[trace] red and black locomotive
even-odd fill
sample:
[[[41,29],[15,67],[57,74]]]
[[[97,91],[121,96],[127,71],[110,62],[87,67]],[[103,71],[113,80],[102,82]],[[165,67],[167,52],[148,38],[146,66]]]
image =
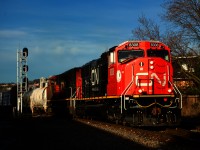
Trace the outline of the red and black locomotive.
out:
[[[124,123],[129,123],[132,125],[146,125],[150,126],[163,125],[175,125],[180,124],[182,103],[181,94],[173,83],[173,71],[170,48],[161,42],[157,41],[127,41],[117,46],[112,47],[108,51],[103,53],[100,57],[87,63],[80,67],[73,68],[61,74],[52,77],[53,86],[58,86],[60,91],[58,95],[59,99],[63,99],[68,102],[67,110],[74,116],[82,116],[94,118],[97,117],[104,118],[112,121]],[[55,102],[58,98],[54,98]]]

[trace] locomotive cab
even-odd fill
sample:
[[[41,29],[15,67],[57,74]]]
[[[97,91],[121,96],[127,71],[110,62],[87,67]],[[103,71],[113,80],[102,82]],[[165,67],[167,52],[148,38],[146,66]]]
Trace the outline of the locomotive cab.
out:
[[[119,95],[124,94],[124,91],[128,90],[126,94],[130,95],[164,94],[170,94],[173,90],[171,86],[173,78],[172,79],[173,73],[173,69],[171,64],[170,55],[170,49],[162,44],[158,42],[157,43],[153,42],[125,42],[120,45],[110,52],[109,61],[108,88],[107,95]],[[155,87],[159,84],[164,87],[159,88],[163,91],[161,91]]]

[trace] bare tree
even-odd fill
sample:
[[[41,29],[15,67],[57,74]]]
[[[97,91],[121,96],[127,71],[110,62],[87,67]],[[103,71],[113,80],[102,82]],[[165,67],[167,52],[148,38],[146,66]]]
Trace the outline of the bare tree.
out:
[[[200,50],[200,0],[166,0],[162,5],[162,7],[166,10],[164,14],[162,15],[161,19],[166,21],[166,25],[167,24],[171,23],[173,25],[172,28],[166,30],[162,36],[161,33],[158,23],[157,25],[153,20],[149,19],[148,19],[143,15],[137,19],[140,25],[135,29],[132,31],[134,38],[141,39],[161,40],[167,44],[174,50],[174,54],[181,55],[188,55],[188,53],[198,55]]]
[[[186,50],[185,47],[187,47],[187,43],[183,40],[183,36],[181,32],[176,32],[171,30],[167,30],[169,31],[166,31],[162,38],[162,41],[168,45],[171,49],[172,50],[172,54],[175,56],[184,56],[186,54]]]
[[[178,63],[181,70],[180,74],[184,74],[188,79],[192,79],[197,87],[200,89],[200,59],[199,55],[200,47],[200,0],[168,0],[163,3],[163,8],[167,11],[160,18],[166,22],[166,30],[161,33],[159,26],[152,20],[147,18],[143,15],[138,18],[139,26],[132,31],[134,39],[155,40],[159,40],[165,43],[171,48],[173,56],[173,60]],[[190,70],[185,70],[181,65],[186,62]],[[183,63],[183,58],[180,62],[180,57],[185,58]],[[169,24],[172,25],[170,29],[168,26]],[[194,55],[196,59],[191,59]]]
[[[138,21],[140,25],[138,26],[140,27],[138,27],[132,31],[133,35],[133,37],[138,39],[141,40],[160,40],[160,31],[159,27],[156,23],[155,24],[153,20],[149,19],[146,18],[145,15],[142,15],[142,16],[138,18]]]
[[[163,16],[167,21],[172,22],[175,26],[173,27],[177,27],[177,29],[184,33],[184,37],[189,39],[193,42],[198,42],[196,43],[200,44],[200,0],[168,0],[164,2],[162,6],[165,8],[166,12]]]
[[[183,38],[183,33],[179,31],[167,30],[162,34],[161,33],[159,25],[154,22],[153,20],[149,19],[146,18],[145,15],[142,15],[142,16],[138,18],[139,26],[132,31],[134,40],[135,39],[142,40],[158,40],[163,42],[169,46],[173,51],[172,51],[174,56],[185,56],[186,54],[186,50],[189,44],[189,42]]]
[[[177,56],[186,58],[187,63],[189,67],[194,69],[194,71],[190,70],[186,70],[182,69],[181,72],[182,73],[188,78],[193,80],[199,88],[200,90],[200,69],[199,65],[200,59],[199,55],[200,49],[200,0],[168,0],[164,2],[162,6],[166,11],[162,16],[162,19],[166,20],[166,22],[170,22],[172,25],[173,29],[169,30],[170,34],[168,38],[165,39],[169,41],[167,42],[174,51],[176,52]],[[177,62],[181,65],[182,62],[178,61]],[[191,59],[191,56],[196,57],[193,59]],[[177,57],[173,58],[176,59]]]

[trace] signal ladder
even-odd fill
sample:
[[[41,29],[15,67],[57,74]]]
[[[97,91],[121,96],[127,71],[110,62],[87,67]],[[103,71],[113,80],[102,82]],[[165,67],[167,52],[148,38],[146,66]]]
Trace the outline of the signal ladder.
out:
[[[27,60],[28,54],[28,50],[25,46],[25,48],[22,49],[24,50],[17,50],[17,112],[18,114],[22,114],[23,102],[23,94],[28,91],[28,80],[27,75],[28,69]]]

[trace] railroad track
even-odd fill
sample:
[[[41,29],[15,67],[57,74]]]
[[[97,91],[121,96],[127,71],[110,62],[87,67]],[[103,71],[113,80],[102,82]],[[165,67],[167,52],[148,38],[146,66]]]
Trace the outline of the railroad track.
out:
[[[194,131],[181,128],[164,128],[157,130],[159,129],[154,128],[154,130],[146,128],[134,127],[132,127],[121,125],[109,123],[93,120],[75,118],[74,120],[105,131],[122,137],[145,146],[149,148],[164,149],[193,149],[198,149],[199,144],[200,140],[200,133],[198,132],[194,132]]]
[[[124,138],[134,142],[142,145],[151,149],[163,149],[161,150],[168,149],[173,150],[173,149],[177,150],[182,149],[187,150],[195,149],[199,149],[200,137],[200,130],[198,129],[185,128],[185,126],[176,128],[175,127],[167,128],[156,127],[152,128],[142,127],[135,127],[127,126],[120,124],[110,123],[96,120],[79,118],[77,117],[78,118],[73,118],[73,121],[81,122],[82,123],[93,127],[110,133]],[[40,115],[38,116],[41,117],[42,117],[46,118],[50,116]],[[34,117],[32,118],[39,117],[37,116],[31,117]],[[64,120],[67,118],[63,118]]]

